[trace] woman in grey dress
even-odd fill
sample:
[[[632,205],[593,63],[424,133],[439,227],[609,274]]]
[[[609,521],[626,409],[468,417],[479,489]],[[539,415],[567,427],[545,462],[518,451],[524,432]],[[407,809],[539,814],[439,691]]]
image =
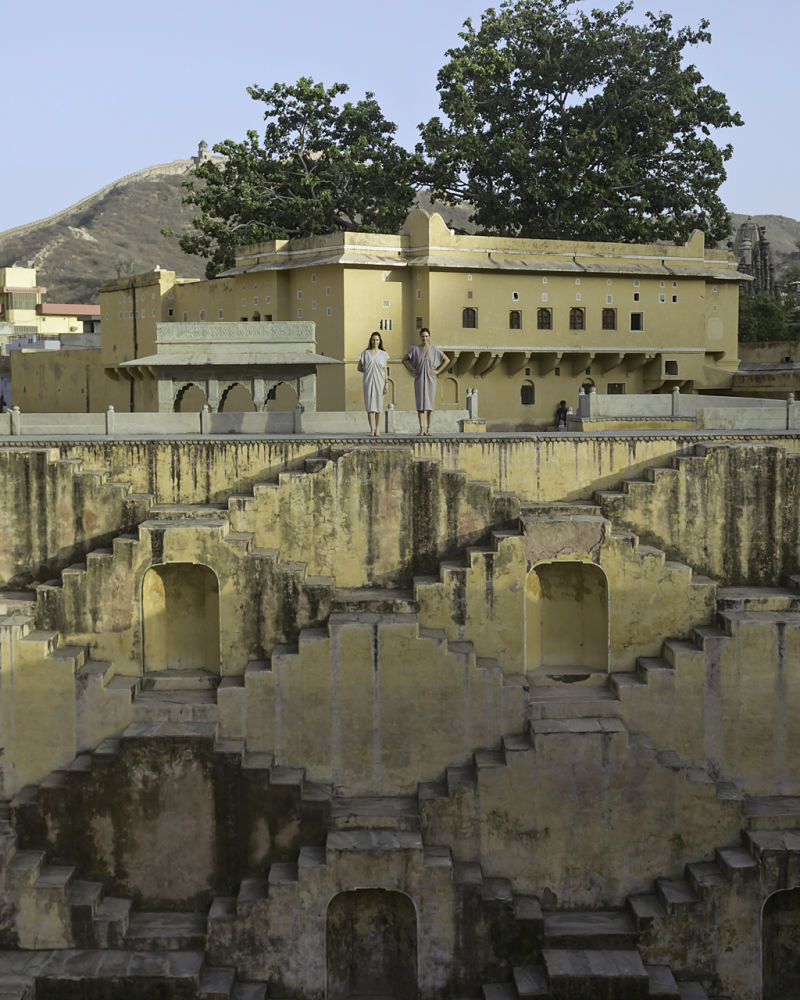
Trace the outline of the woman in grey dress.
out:
[[[430,435],[433,411],[435,407],[436,377],[448,367],[450,360],[439,348],[430,343],[430,330],[424,327],[420,332],[420,344],[411,347],[403,359],[404,366],[415,376],[415,397],[419,423],[419,435]]]
[[[361,353],[358,364],[358,371],[363,373],[363,388],[365,408],[368,416],[371,436],[378,436],[380,415],[383,408],[383,397],[387,389],[387,364],[389,360],[389,354],[383,349],[382,338],[378,332],[373,332],[370,337],[368,347]]]

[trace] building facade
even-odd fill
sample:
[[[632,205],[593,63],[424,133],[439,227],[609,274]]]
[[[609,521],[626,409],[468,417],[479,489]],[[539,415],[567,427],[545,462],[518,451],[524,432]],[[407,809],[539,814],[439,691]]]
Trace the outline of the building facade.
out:
[[[413,383],[400,361],[425,326],[453,362],[439,382],[438,407],[462,409],[468,390],[477,389],[491,428],[549,427],[560,398],[574,403],[582,384],[610,393],[670,391],[675,384],[685,391],[724,387],[737,367],[738,274],[734,257],[724,251],[706,250],[699,231],[684,246],[601,244],[453,235],[438,215],[415,210],[400,235],[343,233],[242,247],[232,270],[211,281],[188,281],[162,270],[106,282],[101,289],[103,343],[94,398],[128,409],[157,410],[155,382],[144,377],[133,380],[123,363],[154,353],[158,323],[313,321],[318,353],[345,363],[320,372],[316,397],[320,410],[355,410],[363,406],[357,359],[371,332],[378,329],[391,356],[388,401],[401,409],[414,409]],[[47,372],[29,370],[27,409],[47,404]],[[243,407],[254,404],[236,394]]]

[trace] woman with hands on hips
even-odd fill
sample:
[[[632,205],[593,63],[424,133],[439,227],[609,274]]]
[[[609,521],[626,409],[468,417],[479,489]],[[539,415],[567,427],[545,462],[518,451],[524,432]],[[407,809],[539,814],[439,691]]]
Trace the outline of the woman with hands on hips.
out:
[[[432,416],[435,406],[436,378],[450,365],[450,359],[437,347],[430,343],[430,332],[428,328],[422,328],[420,332],[420,344],[412,346],[403,358],[403,364],[414,376],[415,397],[419,423],[419,435],[431,435]]]

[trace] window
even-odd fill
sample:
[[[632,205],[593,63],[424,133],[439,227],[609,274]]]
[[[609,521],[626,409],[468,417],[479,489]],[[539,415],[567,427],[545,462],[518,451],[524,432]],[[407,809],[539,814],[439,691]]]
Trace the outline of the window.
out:
[[[331,307],[327,307],[326,310],[326,316],[332,316],[332,309]]]
[[[312,311],[317,309],[317,301],[313,299],[311,305]]]
[[[664,303],[666,302],[666,298],[665,294],[661,293],[660,295],[659,293],[659,303]]]
[[[303,315],[303,311],[302,308],[298,308],[297,311],[297,319],[301,319]]]
[[[169,308],[168,311],[168,316],[170,317],[174,317],[174,308]]]
[[[542,330],[552,330],[552,310],[548,308],[539,308],[537,311],[537,329]]]
[[[218,319],[221,320],[223,319],[224,313],[222,309],[219,309],[218,312]]]
[[[512,310],[509,314],[509,329],[516,330],[521,330],[521,312],[518,310]]]
[[[512,301],[519,301],[519,294],[517,291],[513,291],[512,294]]]
[[[542,293],[541,297],[541,301],[545,303],[549,301],[549,297],[548,293]]]
[[[673,360],[671,361],[665,361],[665,374],[677,376],[678,374],[678,362]]]
[[[640,293],[636,292],[633,295],[633,301],[636,302],[640,301]]]
[[[634,282],[634,287],[639,287],[640,285],[640,281],[639,279],[635,279]]]
[[[660,288],[664,288],[665,287],[665,283],[662,279],[660,282]]]
[[[258,296],[254,296],[253,300],[253,304],[258,306],[259,302]]]
[[[382,300],[382,306],[385,310],[386,309],[390,308],[390,300]]]
[[[205,310],[201,310],[199,314],[199,318],[201,321],[205,321],[206,316],[205,314]]]
[[[673,295],[672,298],[672,303],[677,303],[678,301],[678,297],[677,295]]]
[[[548,282],[548,278],[546,277],[542,277],[542,284],[546,285]]]
[[[462,328],[469,329],[474,329],[478,327],[477,314],[477,309],[470,307],[462,309]]]
[[[187,323],[188,319],[188,314],[185,310],[182,314],[182,321]]]
[[[574,307],[570,309],[569,324],[569,330],[585,330],[585,309],[578,307]]]
[[[626,394],[626,383],[622,382],[611,382],[607,383],[606,390],[607,394],[622,395]]]
[[[630,315],[630,327],[631,331],[643,331],[644,328],[643,323],[643,313],[639,312],[632,312]]]
[[[610,294],[606,296],[606,303],[610,306],[613,302],[613,295]]]
[[[265,304],[271,304],[271,295],[270,297],[269,295],[265,297]]]
[[[423,319],[420,315],[415,318],[415,327],[417,330],[421,330],[423,326]]]
[[[382,331],[391,331],[392,327],[392,319],[381,319],[379,322],[379,329]]]
[[[267,314],[265,317],[265,321],[268,322],[272,322],[272,314]]]
[[[330,286],[326,286],[325,292],[326,296],[330,296],[331,294],[331,288]]]
[[[467,293],[467,297],[468,299],[472,299],[473,297],[473,293],[472,291],[468,291]]]
[[[297,300],[302,300],[303,296],[303,294],[302,290],[298,290],[296,294],[297,298]]]
[[[311,278],[311,282],[314,283],[316,282],[317,278],[316,273],[312,273]]]
[[[416,297],[419,301],[422,297],[422,290],[418,288],[417,290],[416,288]]]
[[[602,311],[602,330],[617,330],[616,310],[612,308],[604,308]]]
[[[247,305],[247,301],[245,297],[243,297],[241,301],[241,305],[242,307],[246,307]]]
[[[520,400],[521,404],[526,406],[535,404],[535,385],[531,382],[524,382],[520,388]]]

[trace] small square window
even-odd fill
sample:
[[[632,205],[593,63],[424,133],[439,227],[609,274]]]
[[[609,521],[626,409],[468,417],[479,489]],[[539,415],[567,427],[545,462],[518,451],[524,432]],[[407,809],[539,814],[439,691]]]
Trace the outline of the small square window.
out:
[[[673,281],[672,283],[672,287],[675,288],[677,288],[677,281]]]
[[[542,276],[542,284],[546,284],[545,285],[548,283],[548,279],[545,275],[543,278]]]
[[[314,272],[311,276],[311,282],[314,283],[317,281],[317,277],[315,273]]]
[[[326,286],[325,292],[326,296],[330,296],[331,294],[331,288],[330,286]]]
[[[317,304],[316,300],[312,300],[311,306],[312,310],[312,311],[317,309]]]
[[[609,305],[613,303],[613,296],[609,294],[609,295],[606,296],[606,303]]]
[[[269,295],[265,297],[265,304],[271,304],[271,295],[270,297]]]
[[[560,366],[559,368],[558,366],[554,368],[554,375],[556,376],[560,376]]]
[[[548,293],[542,293],[541,297],[541,301],[544,302],[548,302],[549,298]]]
[[[303,312],[302,308],[298,308],[297,311],[297,317],[298,319],[302,318],[303,314]]]
[[[242,298],[241,302],[241,306],[244,307],[248,306],[247,305],[247,301],[246,298]]]
[[[633,295],[633,301],[636,302],[640,301],[640,293],[636,292]]]
[[[188,319],[188,314],[185,310],[182,314],[182,321],[187,323]]]
[[[610,286],[612,285],[612,279],[608,278],[610,279],[607,279],[607,285]]]
[[[634,279],[634,287],[639,287],[640,285],[640,280],[638,279]]]
[[[576,293],[576,301],[579,302],[581,301],[581,293]]]
[[[416,297],[419,301],[422,297],[422,290],[418,288],[417,290],[416,288]]]
[[[254,305],[258,305],[259,304],[259,300],[258,296],[254,296],[253,301]]]
[[[473,298],[473,295],[472,291],[468,291],[467,294],[467,298],[468,300]]]
[[[712,286],[712,291],[715,293],[719,292],[718,291],[718,287],[719,286],[716,285]]]
[[[418,330],[422,329],[423,325],[423,319],[420,315],[415,318],[415,328]]]
[[[674,360],[665,361],[665,374],[678,376],[678,362]]]
[[[472,281],[472,275],[470,274],[468,275],[467,276],[467,281]]]
[[[332,309],[331,307],[327,307],[326,310],[326,314],[327,316],[331,316],[332,314]]]
[[[519,301],[519,294],[517,291],[513,291],[512,294],[512,300],[516,302],[517,301]]]
[[[385,310],[386,309],[390,308],[390,300],[383,300],[382,302],[382,306]]]
[[[168,311],[168,316],[170,317],[174,317],[174,308],[169,308]]]
[[[201,310],[199,314],[199,320],[204,321],[206,317],[205,312],[205,310]]]
[[[581,283],[581,279],[580,278],[576,278],[575,280],[575,284],[578,285],[582,284]]]
[[[223,315],[224,315],[223,309],[219,309],[218,312],[218,319],[221,320],[223,319]]]
[[[676,295],[672,295],[672,303],[677,303],[678,301],[678,296]]]
[[[622,395],[626,394],[626,382],[608,382],[606,388],[606,393],[610,395]]]
[[[302,290],[298,290],[296,294],[297,298],[297,300],[302,300],[303,296],[303,294]]]
[[[660,287],[663,288],[665,287],[665,283],[662,279],[660,282]]]
[[[666,302],[666,298],[665,294],[661,293],[660,295],[659,293],[659,301],[660,303],[664,303]]]

